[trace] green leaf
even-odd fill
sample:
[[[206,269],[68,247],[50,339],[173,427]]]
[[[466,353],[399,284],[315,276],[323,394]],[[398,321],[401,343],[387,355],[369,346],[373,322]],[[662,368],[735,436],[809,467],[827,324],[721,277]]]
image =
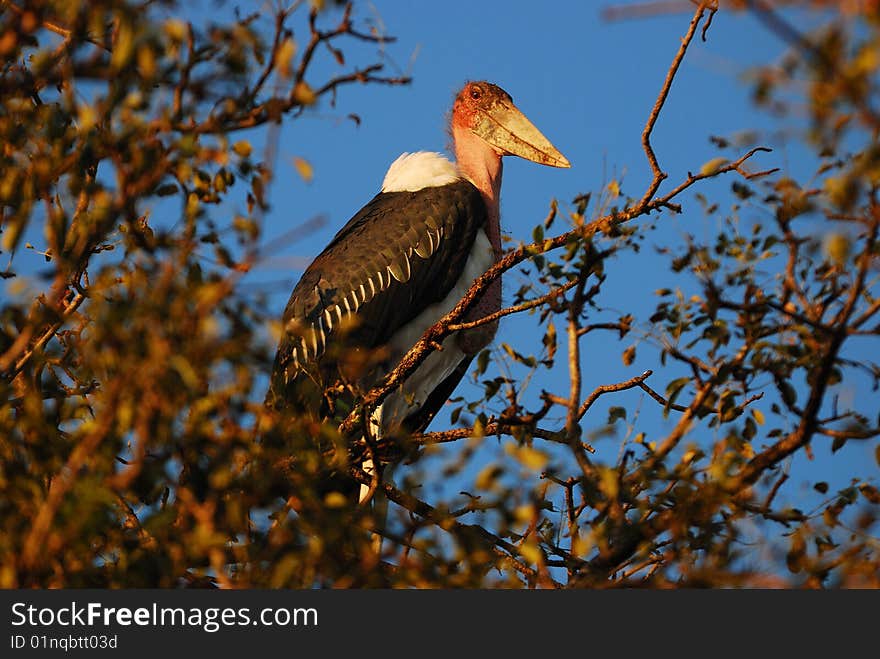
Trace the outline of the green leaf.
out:
[[[502,382],[502,378],[496,378],[492,380],[488,380],[484,381],[484,398],[488,400],[489,399],[495,396],[495,395],[500,389]]]
[[[173,183],[170,183],[159,186],[156,190],[156,195],[161,197],[169,196],[178,193],[178,186]]]
[[[787,406],[792,406],[796,401],[797,396],[795,390],[789,382],[781,381],[778,386],[782,399]]]
[[[477,368],[476,370],[478,375],[484,374],[488,366],[491,355],[489,349],[483,349],[479,354],[477,358]]]
[[[740,182],[736,181],[732,185],[732,190],[735,195],[741,199],[745,200],[754,195],[754,192],[746,185]]]
[[[462,411],[462,407],[458,406],[451,411],[450,418],[450,423],[454,425],[458,422]]]
[[[690,377],[684,377],[673,380],[666,386],[666,394],[667,402],[664,411],[664,417],[668,415],[677,398],[683,389],[690,381]]]
[[[619,419],[626,420],[627,414],[627,410],[623,407],[618,406],[614,406],[609,409],[607,425],[613,425],[615,421]]]

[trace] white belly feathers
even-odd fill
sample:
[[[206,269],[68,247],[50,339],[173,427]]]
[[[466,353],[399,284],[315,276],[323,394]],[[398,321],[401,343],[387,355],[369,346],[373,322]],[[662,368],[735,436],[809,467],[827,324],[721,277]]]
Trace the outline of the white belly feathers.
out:
[[[386,429],[401,422],[412,412],[420,408],[434,389],[450,375],[466,355],[457,344],[456,335],[452,334],[442,342],[443,350],[432,352],[398,390],[388,396],[376,412],[381,428]],[[398,361],[418,340],[424,331],[452,309],[464,296],[476,278],[485,273],[494,263],[493,249],[485,233],[481,228],[477,233],[470,255],[458,281],[443,300],[423,310],[421,314],[393,335],[389,344],[394,361]]]

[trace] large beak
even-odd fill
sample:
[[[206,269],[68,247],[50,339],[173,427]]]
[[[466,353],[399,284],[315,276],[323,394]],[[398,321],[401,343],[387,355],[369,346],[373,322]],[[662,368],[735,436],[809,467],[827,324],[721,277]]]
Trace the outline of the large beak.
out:
[[[499,100],[488,109],[478,110],[473,132],[505,154],[515,155],[540,164],[564,168],[570,167],[570,163],[551,143],[525,116],[516,106],[507,101]]]

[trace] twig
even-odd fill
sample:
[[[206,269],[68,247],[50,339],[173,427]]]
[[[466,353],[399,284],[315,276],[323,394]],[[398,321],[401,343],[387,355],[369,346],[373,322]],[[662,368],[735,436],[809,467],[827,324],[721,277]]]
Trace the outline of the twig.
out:
[[[578,280],[572,280],[560,286],[537,298],[509,307],[503,309],[473,321],[461,323],[452,323],[448,325],[447,330],[449,333],[470,329],[493,322],[505,316],[535,308],[557,298],[578,284]]]
[[[16,360],[16,353],[22,350],[28,342],[30,337],[23,332],[19,339],[23,337],[24,341],[17,340],[9,350],[0,357],[0,370],[5,378],[10,381],[18,375],[33,355],[44,347],[56,332],[79,307],[85,299],[85,295],[81,293],[76,293],[72,300],[63,306],[60,319],[50,324],[28,348]],[[14,359],[16,364],[11,370],[7,370]]]
[[[668,400],[643,382],[639,382],[638,386],[644,391],[653,399],[665,408],[680,412],[685,412],[688,408],[684,406],[676,404],[669,404]],[[646,372],[650,374],[651,370]]]
[[[643,207],[653,198],[660,185],[667,175],[660,167],[651,143],[651,135],[658,118],[668,96],[671,86],[686,52],[693,38],[706,10],[705,3],[701,3],[694,14],[687,31],[674,58],[642,133],[642,146],[650,165],[653,175],[652,181],[638,205]]]
[[[627,390],[636,387],[643,387],[650,390],[649,387],[644,386],[644,381],[648,379],[653,373],[651,370],[647,370],[640,375],[623,382],[615,384],[598,386],[587,398],[580,407],[578,414],[578,419],[582,418],[599,397],[605,394]]]

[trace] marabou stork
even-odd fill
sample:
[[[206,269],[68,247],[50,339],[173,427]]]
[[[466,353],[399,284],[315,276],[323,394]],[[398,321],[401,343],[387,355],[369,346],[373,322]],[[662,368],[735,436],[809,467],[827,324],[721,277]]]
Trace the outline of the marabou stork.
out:
[[[496,85],[483,81],[466,83],[455,99],[450,120],[456,163],[435,152],[404,153],[389,167],[380,192],[339,231],[322,253],[311,263],[294,289],[283,314],[284,332],[279,344],[266,404],[284,414],[307,415],[317,420],[341,420],[353,404],[352,390],[368,391],[395,365],[429,327],[455,306],[476,279],[501,257],[500,202],[503,156],[512,155],[553,167],[570,167],[569,162],[515,106],[509,94]],[[377,437],[423,431],[465,374],[474,356],[492,341],[497,322],[450,335],[373,414],[372,421]],[[479,319],[501,308],[501,282],[499,277],[469,309],[464,320]],[[337,476],[334,488],[354,496],[353,481],[340,488]],[[362,464],[365,471],[374,475],[376,467],[369,458]],[[349,391],[349,400],[340,405],[339,391]],[[369,489],[362,485],[359,498],[363,500]]]

